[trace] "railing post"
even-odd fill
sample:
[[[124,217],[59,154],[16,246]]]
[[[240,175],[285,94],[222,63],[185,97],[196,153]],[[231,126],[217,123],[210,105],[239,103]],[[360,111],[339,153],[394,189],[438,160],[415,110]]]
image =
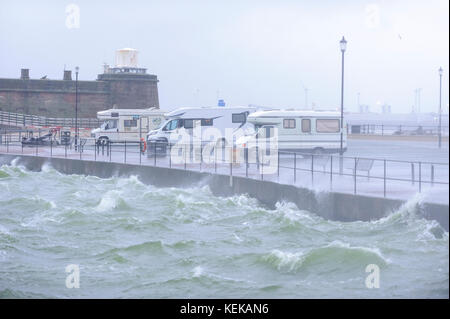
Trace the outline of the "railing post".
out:
[[[186,170],[186,158],[187,154],[186,147],[187,144],[184,144],[184,170]]]
[[[96,139],[94,139],[94,161],[96,161],[97,153],[97,149],[98,147]]]
[[[112,145],[111,141],[108,140],[108,144],[107,148],[109,152],[109,160],[111,163],[112,157]]]
[[[412,185],[416,184],[415,183],[415,172],[414,163],[411,163],[411,175]]]
[[[431,186],[435,185],[434,184],[434,166],[435,165],[431,164]]]
[[[330,155],[330,189],[332,189],[333,179],[333,157],[334,156]]]
[[[125,147],[124,152],[124,163],[126,163],[127,148],[127,143],[125,139],[124,145],[124,149]]]
[[[171,148],[172,146],[169,142],[167,145],[169,149],[169,168],[171,168],[171,160],[172,162],[171,157]]]
[[[52,158],[52,150],[53,140],[51,140],[50,143],[50,155]]]
[[[8,154],[9,152],[9,140],[7,135],[6,137],[7,151]]]
[[[421,171],[421,162],[419,162],[419,194],[421,191],[421,184],[422,180]]]
[[[248,159],[249,155],[248,153],[248,149],[247,145],[244,149],[245,162],[246,166],[246,178],[248,178],[248,168],[249,164]]]
[[[278,149],[277,150],[277,178],[279,182],[280,170],[280,153]]]
[[[202,163],[203,159],[202,154],[202,142],[200,142],[200,166],[199,164],[200,173],[202,170]]]
[[[356,180],[357,176],[356,178],[357,164],[357,159],[355,156],[354,161],[354,194],[356,194]]]
[[[154,151],[153,149],[154,153],[154,166],[156,166],[156,155],[157,145],[158,143],[155,139],[154,147]]]
[[[386,172],[387,174],[386,169],[386,159],[383,160],[384,167],[384,171],[383,184],[384,184],[383,187],[384,191],[383,194],[384,192],[384,197],[386,197]]]
[[[314,154],[311,154],[311,183],[313,184],[311,184],[313,187],[314,183]]]
[[[139,163],[141,166],[141,162],[142,148],[143,150],[142,145],[142,140],[139,140],[139,144],[138,148],[139,154]]]
[[[67,144],[65,144],[65,158],[67,158]]]
[[[296,154],[294,151],[294,185],[296,182],[296,172],[297,170],[296,165],[297,161]]]
[[[264,152],[261,153],[261,164],[260,162],[261,168],[261,180],[264,180],[264,174],[263,170],[264,164],[264,155],[265,149]]]
[[[216,145],[214,148],[214,170],[216,174],[217,172],[217,142]]]
[[[233,175],[233,171],[232,167],[233,161],[233,151],[231,147],[230,158],[230,179]]]

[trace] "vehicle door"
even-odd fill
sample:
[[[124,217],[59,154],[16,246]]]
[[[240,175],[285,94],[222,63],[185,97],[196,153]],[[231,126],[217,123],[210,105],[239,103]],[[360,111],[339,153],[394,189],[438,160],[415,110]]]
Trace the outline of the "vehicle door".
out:
[[[317,145],[317,141],[318,137],[317,134],[313,134],[313,119],[311,118],[301,118],[299,119],[300,125],[299,132],[298,141],[296,144],[296,149],[312,149]]]
[[[118,123],[118,119],[109,119],[105,121],[103,125],[103,130],[104,134],[102,134],[106,136],[111,140],[118,140],[119,138],[119,132]]]
[[[278,148],[277,141],[275,137],[275,126],[271,125],[264,125],[258,129],[258,133],[256,135],[256,145],[261,149],[265,150],[265,154],[269,154],[270,150],[273,149]]]
[[[170,121],[162,128],[163,137],[169,142],[169,143],[174,144],[178,142],[179,138],[178,133],[179,133],[179,129],[182,123],[182,119],[174,119]]]

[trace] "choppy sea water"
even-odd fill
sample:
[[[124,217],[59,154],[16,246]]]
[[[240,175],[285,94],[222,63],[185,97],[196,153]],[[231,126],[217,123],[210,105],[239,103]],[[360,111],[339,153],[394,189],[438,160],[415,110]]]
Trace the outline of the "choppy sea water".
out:
[[[449,298],[449,235],[435,222],[419,218],[413,210],[418,198],[413,199],[399,210],[378,221],[345,223],[325,220],[290,203],[278,203],[274,210],[261,207],[256,200],[246,196],[214,197],[207,187],[180,188],[158,188],[141,183],[138,177],[102,179],[90,176],[64,175],[46,165],[41,172],[31,172],[20,166],[4,165],[0,167],[0,298],[92,298],[388,298]],[[65,267],[74,263],[80,267],[80,288],[67,289]],[[365,282],[368,275],[365,271],[368,264],[376,264],[380,270],[380,288],[367,289]]]

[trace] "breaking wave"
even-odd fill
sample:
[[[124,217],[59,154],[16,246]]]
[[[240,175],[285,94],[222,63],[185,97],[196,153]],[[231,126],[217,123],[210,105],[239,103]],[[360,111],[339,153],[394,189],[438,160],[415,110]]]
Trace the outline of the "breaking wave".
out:
[[[350,244],[337,241],[321,247],[311,249],[304,252],[292,253],[278,250],[274,250],[269,254],[262,256],[261,260],[280,271],[295,272],[305,268],[313,269],[324,265],[332,267],[336,265],[342,269],[346,269],[351,266],[365,264],[376,264],[380,266],[385,266],[390,263],[389,259],[383,256],[377,248],[351,246]]]

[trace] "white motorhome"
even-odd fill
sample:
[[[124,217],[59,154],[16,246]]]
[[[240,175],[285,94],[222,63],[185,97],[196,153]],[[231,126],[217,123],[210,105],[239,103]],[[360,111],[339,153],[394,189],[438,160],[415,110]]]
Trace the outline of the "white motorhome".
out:
[[[109,140],[110,141],[139,141],[141,138],[145,138],[148,131],[158,128],[164,120],[164,115],[165,111],[155,108],[151,108],[147,109],[112,109],[101,111],[97,113],[97,118],[103,122],[100,127],[91,131],[91,137],[92,137],[101,142]]]
[[[253,131],[253,126],[247,122],[247,117],[252,113],[262,108],[260,107],[251,106],[249,107],[206,107],[180,108],[165,114],[166,122],[160,128],[150,131],[147,135],[147,143],[157,142],[159,144],[177,143],[179,140],[179,134],[183,131],[189,134],[193,134],[195,128],[201,128],[198,133],[202,143],[208,143],[212,142],[217,143],[230,144],[234,144],[233,134],[239,134],[243,135],[245,131]],[[165,153],[167,147],[163,146],[159,151]],[[215,130],[215,134],[207,134]],[[214,130],[205,131],[209,128]]]
[[[249,115],[247,121],[253,124],[255,129],[255,133],[241,138],[237,142],[237,147],[254,147],[259,143],[276,143],[279,150],[314,153],[318,154],[323,153],[331,153],[340,151],[340,138],[341,134],[340,113],[332,111],[283,110],[273,110],[256,112]],[[346,150],[347,146],[347,136],[345,122],[342,129],[343,135],[343,149]]]

